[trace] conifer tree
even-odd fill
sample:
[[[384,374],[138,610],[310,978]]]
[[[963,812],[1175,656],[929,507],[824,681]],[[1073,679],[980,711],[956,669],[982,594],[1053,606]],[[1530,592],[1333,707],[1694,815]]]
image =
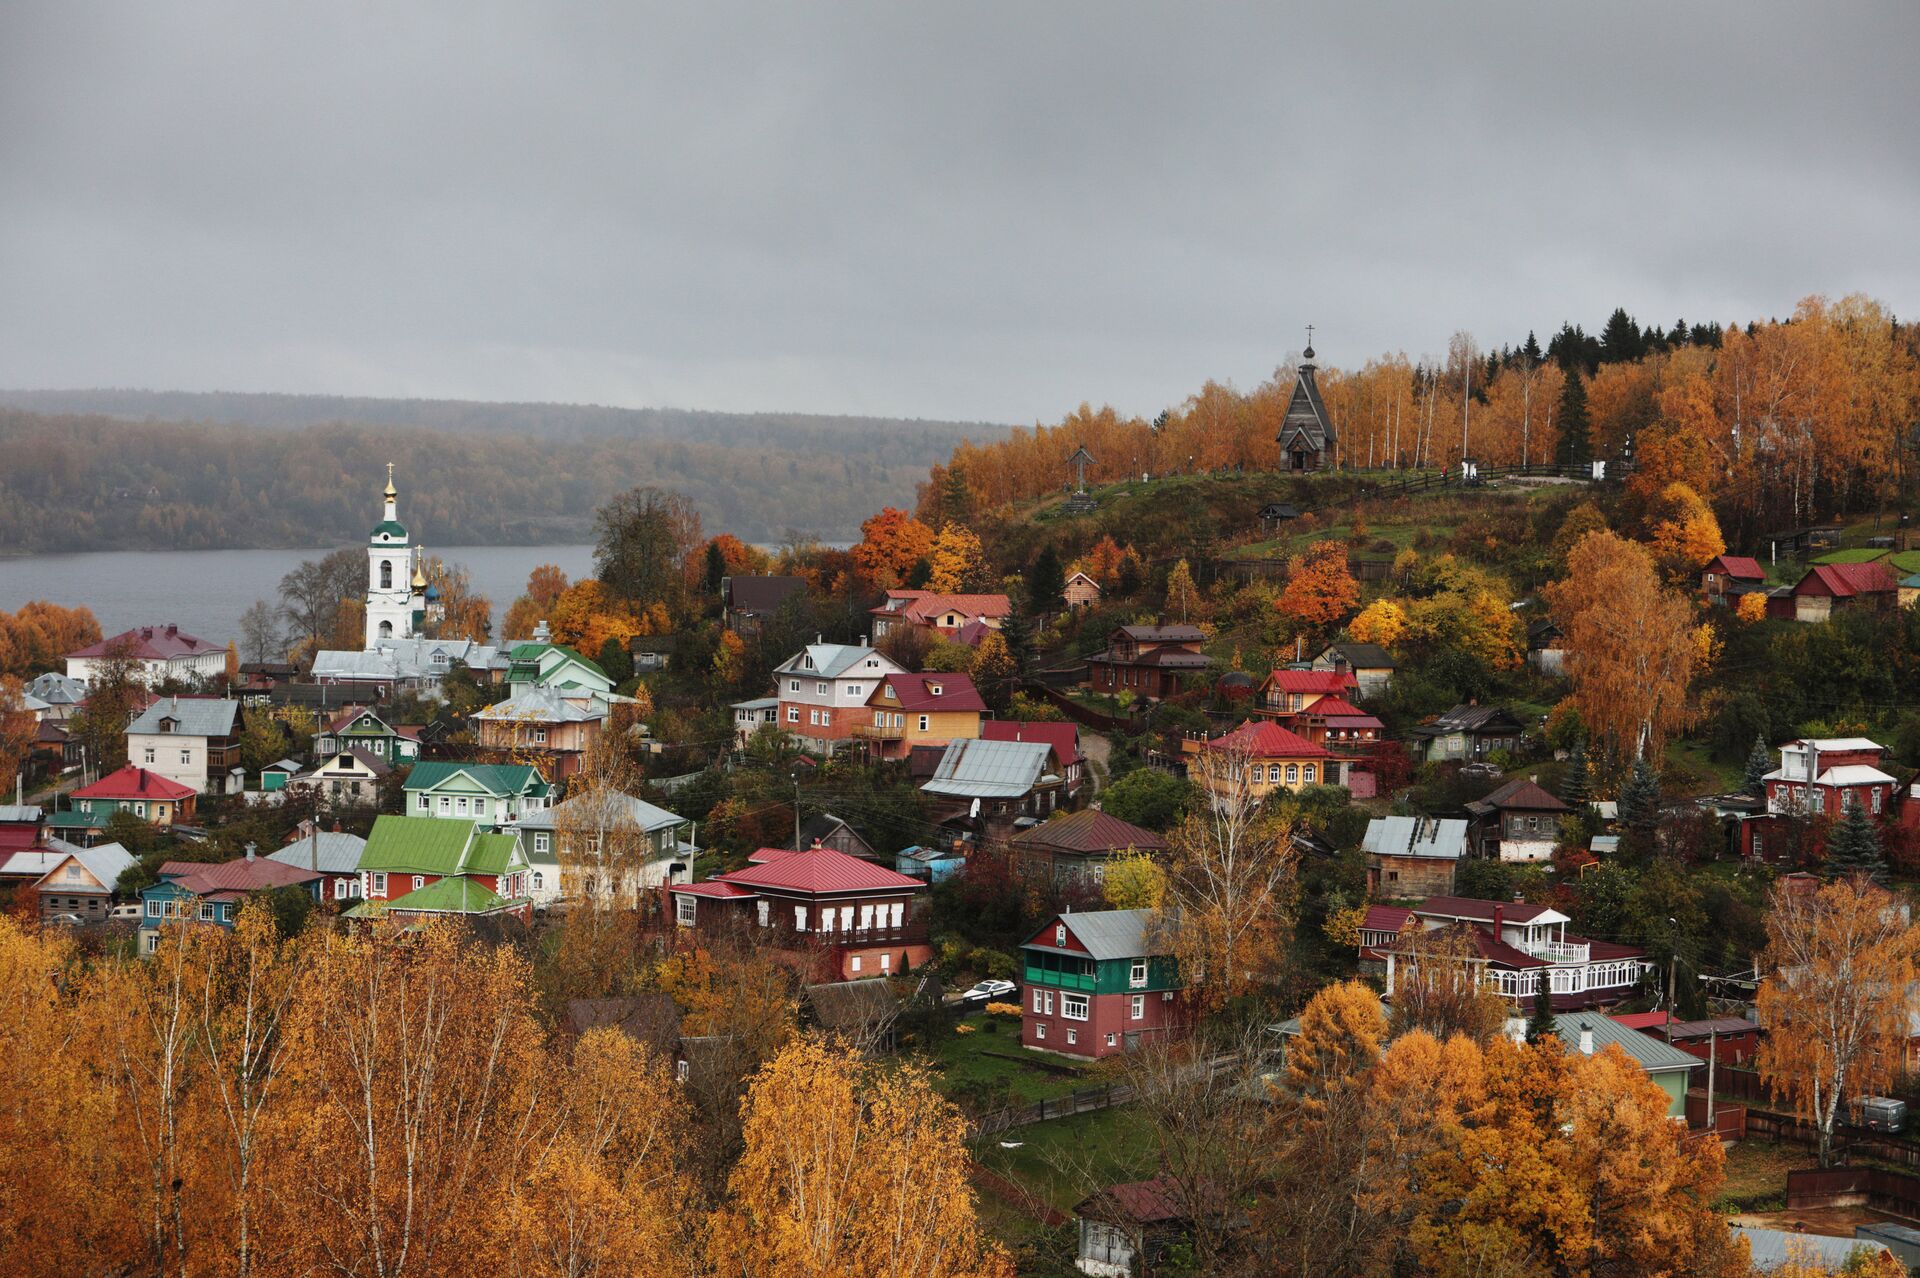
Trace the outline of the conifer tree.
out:
[[[1024,601],[1016,594],[1010,601],[1010,610],[1001,627],[1000,632],[1012,661],[1016,680],[1025,677],[1031,669],[1033,657],[1033,624]]]
[[[1569,754],[1567,770],[1562,782],[1560,799],[1577,811],[1585,808],[1591,799],[1591,780],[1584,733],[1576,738]]]
[[[1562,464],[1579,465],[1591,460],[1592,455],[1584,380],[1580,369],[1576,366],[1567,369],[1557,416],[1561,431],[1557,458]]]
[[[1033,611],[1042,615],[1058,610],[1064,606],[1065,573],[1059,555],[1052,544],[1048,543],[1042,547],[1028,571],[1026,582],[1028,598]]]
[[[1658,778],[1644,756],[1635,761],[1631,772],[1619,795],[1619,819],[1625,831],[1625,843],[1635,858],[1649,858],[1655,850],[1659,813],[1660,795]]]
[[[1537,970],[1532,1014],[1527,1024],[1526,1037],[1529,1044],[1536,1044],[1554,1038],[1557,1033],[1551,1003],[1548,968]]]
[[[1829,879],[1842,879],[1862,875],[1883,886],[1889,879],[1887,866],[1882,855],[1879,832],[1862,804],[1855,803],[1848,807],[1842,818],[1832,829],[1828,836],[1824,872]]]
[[[1763,734],[1757,733],[1745,765],[1744,788],[1749,792],[1757,795],[1763,791],[1765,775],[1772,770],[1773,760]]]

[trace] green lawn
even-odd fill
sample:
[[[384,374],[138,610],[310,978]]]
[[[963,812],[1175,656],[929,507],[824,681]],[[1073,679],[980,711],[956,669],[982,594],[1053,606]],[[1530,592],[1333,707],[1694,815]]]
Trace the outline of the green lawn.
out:
[[[1715,760],[1704,743],[1682,740],[1668,742],[1666,754],[1668,764],[1683,767],[1701,779],[1694,789],[1696,793],[1726,793],[1740,790],[1744,782],[1744,766],[1740,764],[1723,764]]]
[[[971,1107],[980,1112],[1064,1096],[1076,1090],[1100,1085],[1106,1078],[1095,1066],[1080,1064],[1063,1057],[1031,1052],[1021,1046],[1019,1020],[980,1013],[964,1017],[959,1024],[976,1027],[973,1033],[948,1033],[929,1051],[930,1062],[941,1090],[951,1097],[971,1102]]]
[[[1814,1166],[1813,1152],[1804,1146],[1748,1138],[1734,1143],[1727,1153],[1724,1186],[1717,1204],[1723,1209],[1766,1210],[1766,1200],[1775,1195],[1783,1206],[1787,1171]]]
[[[981,1165],[1039,1196],[1063,1212],[1095,1190],[1112,1183],[1145,1178],[1153,1173],[1156,1159],[1154,1135],[1128,1106],[1120,1106],[1009,1130],[979,1141],[975,1156]]]

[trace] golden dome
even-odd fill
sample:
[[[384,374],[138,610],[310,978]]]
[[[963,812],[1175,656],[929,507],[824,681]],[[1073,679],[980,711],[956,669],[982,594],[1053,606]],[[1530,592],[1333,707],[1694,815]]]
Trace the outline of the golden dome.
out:
[[[387,463],[387,470],[388,474],[387,483],[384,492],[384,496],[390,499],[397,496],[397,491],[393,481],[394,463]]]

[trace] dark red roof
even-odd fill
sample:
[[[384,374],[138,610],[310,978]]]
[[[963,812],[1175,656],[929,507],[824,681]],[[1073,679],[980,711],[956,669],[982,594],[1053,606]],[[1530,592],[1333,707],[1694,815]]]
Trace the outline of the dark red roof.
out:
[[[11,853],[30,849],[38,846],[37,829],[34,825],[9,825],[0,827],[0,859]]]
[[[1377,905],[1370,905],[1360,926],[1362,931],[1381,931],[1398,933],[1412,916],[1412,911],[1405,908]]]
[[[719,899],[742,899],[754,897],[755,893],[718,880],[708,880],[699,883],[671,885],[669,889],[671,893]]]
[[[969,675],[954,673],[918,673],[902,672],[885,676],[882,681],[882,688],[890,686],[901,709],[918,713],[938,711],[985,713],[986,707]],[[874,704],[884,701],[883,693],[876,691]],[[931,688],[940,688],[936,695]]]
[[[1210,740],[1207,744],[1210,749],[1241,751],[1255,758],[1318,758],[1327,755],[1326,750],[1291,731],[1269,721],[1250,721],[1224,736]]]
[[[65,655],[80,658],[98,658],[107,656],[109,648],[125,643],[127,655],[144,660],[162,660],[180,656],[198,655],[219,650],[220,646],[181,632],[175,624],[139,627],[105,639]]]
[[[92,784],[72,792],[72,797],[86,799],[179,800],[194,796],[195,790],[133,765],[126,765]]]
[[[1307,713],[1317,716],[1348,717],[1372,717],[1358,707],[1353,705],[1342,697],[1335,695],[1329,695],[1315,702]]]
[[[1182,1204],[1185,1196],[1177,1184],[1163,1176],[1145,1181],[1117,1184],[1106,1189],[1100,1197],[1104,1197],[1128,1219],[1141,1224],[1159,1223],[1188,1219],[1190,1214]]]
[[[1064,769],[1082,758],[1079,747],[1077,726],[1069,722],[1007,721],[992,720],[981,723],[981,739],[995,741],[1044,742],[1050,746],[1059,766]]]
[[[262,857],[249,861],[243,858],[221,863],[166,862],[160,869],[161,876],[173,876],[173,881],[184,890],[200,895],[251,891],[305,883],[324,877],[312,871]]]
[[[1497,909],[1506,923],[1525,923],[1549,911],[1550,907],[1518,902],[1499,902],[1452,896],[1435,896],[1423,900],[1415,909],[1416,913],[1459,918],[1467,918],[1491,922]]]
[[[1510,809],[1557,812],[1571,812],[1570,807],[1530,778],[1521,778],[1506,783],[1477,802],[1489,809]]]
[[[726,883],[745,888],[781,889],[814,894],[888,890],[923,890],[926,883],[827,847],[819,847],[715,877]]]
[[[1056,816],[1015,836],[1011,842],[1025,846],[1039,846],[1080,853],[1097,853],[1117,851],[1130,847],[1140,850],[1161,850],[1167,846],[1162,836],[1090,808],[1069,814]]]
[[[1708,571],[1721,573],[1740,580],[1764,580],[1765,572],[1755,558],[1742,556],[1722,555],[1715,558],[1708,566]]]
[[[1864,563],[1815,564],[1793,589],[1794,594],[1827,594],[1837,598],[1849,598],[1859,594],[1892,593],[1897,590],[1897,582],[1885,562]],[[1819,589],[1809,588],[1809,583],[1814,583]]]

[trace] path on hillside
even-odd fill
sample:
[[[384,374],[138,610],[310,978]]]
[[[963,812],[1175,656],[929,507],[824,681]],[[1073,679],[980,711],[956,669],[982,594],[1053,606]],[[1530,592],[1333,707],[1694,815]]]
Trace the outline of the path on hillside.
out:
[[[1110,775],[1109,769],[1112,747],[1110,738],[1082,727],[1080,736],[1083,753],[1088,761],[1091,791],[1095,796],[1103,788],[1106,780]]]

